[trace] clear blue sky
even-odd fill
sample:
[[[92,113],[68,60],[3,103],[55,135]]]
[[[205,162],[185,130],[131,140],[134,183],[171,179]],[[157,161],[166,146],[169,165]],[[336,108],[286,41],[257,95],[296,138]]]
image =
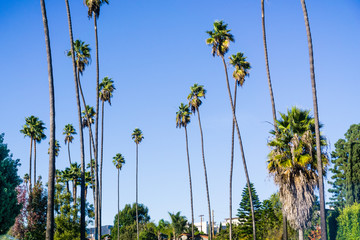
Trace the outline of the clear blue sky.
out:
[[[145,138],[140,146],[139,201],[148,206],[151,218],[157,222],[161,218],[169,219],[167,212],[181,211],[191,220],[184,131],[175,128],[175,114],[180,103],[186,101],[190,86],[196,83],[203,84],[208,91],[201,110],[212,208],[215,212],[215,222],[223,221],[229,215],[228,210],[231,127],[232,120],[223,67],[219,58],[213,58],[210,53],[211,49],[205,44],[206,30],[211,30],[214,20],[225,20],[234,35],[236,42],[230,46],[229,54],[244,52],[252,66],[250,77],[239,92],[237,114],[243,139],[250,177],[262,201],[277,190],[266,170],[266,160],[269,149],[267,145],[272,118],[263,51],[260,1],[204,1],[154,0],[120,1],[110,0],[110,5],[102,7],[98,25],[100,57],[100,78],[107,76],[114,78],[116,88],[111,106],[105,105],[105,130],[103,224],[112,224],[116,209],[116,170],[112,163],[112,157],[119,152],[125,156],[126,163],[121,173],[121,206],[135,201],[135,145],[130,136],[135,127],[141,128]],[[15,157],[21,159],[22,165],[18,171],[21,176],[28,172],[29,140],[19,132],[26,116],[37,115],[49,128],[48,83],[43,27],[39,1],[14,1],[4,1],[0,10],[0,51],[1,107],[0,132],[5,132],[5,140]],[[314,47],[315,69],[318,91],[320,121],[324,124],[323,133],[330,143],[329,153],[333,145],[353,123],[359,123],[360,81],[359,73],[360,37],[360,2],[356,0],[322,1],[307,1]],[[265,3],[269,58],[277,110],[281,112],[294,105],[307,109],[312,109],[312,101],[306,33],[300,1],[270,0]],[[56,104],[56,135],[62,146],[56,168],[63,169],[68,166],[67,150],[61,130],[70,122],[78,129],[74,84],[71,61],[65,54],[69,47],[68,25],[64,1],[46,1],[53,58]],[[70,1],[73,21],[74,37],[89,43],[93,50],[93,62],[87,69],[82,79],[88,104],[95,105],[95,54],[93,21],[87,18],[87,10],[81,1]],[[188,126],[196,222],[200,221],[199,214],[208,215],[200,146],[200,137],[197,119]],[[233,215],[235,215],[245,182],[238,145],[236,143],[233,200]],[[38,147],[38,173],[47,181],[48,164],[47,143],[46,139]],[[71,147],[73,160],[80,162],[78,135]]]

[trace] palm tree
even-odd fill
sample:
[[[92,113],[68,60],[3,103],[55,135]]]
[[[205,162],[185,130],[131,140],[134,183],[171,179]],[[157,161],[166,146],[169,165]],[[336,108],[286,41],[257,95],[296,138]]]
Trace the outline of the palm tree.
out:
[[[68,144],[68,150],[69,164],[71,165],[70,147],[70,142],[71,144],[74,138],[73,135],[77,134],[75,129],[74,128],[72,124],[67,124],[63,130],[63,135],[65,135],[65,140],[64,138],[65,144]]]
[[[184,105],[182,102],[180,106],[179,105],[179,110],[176,114],[176,127],[179,128],[184,127],[185,131],[186,147],[187,156],[189,181],[190,189],[191,210],[192,218],[192,239],[194,239],[194,220],[193,203],[192,186],[191,175],[190,162],[188,146],[187,126],[190,122],[190,117],[191,113],[188,105]]]
[[[36,147],[36,143],[41,143],[41,139],[42,140],[46,139],[46,134],[45,136],[44,131],[46,128],[41,120],[38,119],[35,124],[35,129],[34,146],[34,184],[36,184],[36,152],[37,154]]]
[[[46,49],[47,54],[48,72],[49,91],[50,113],[50,146],[49,163],[48,186],[48,194],[47,211],[46,234],[46,240],[53,240],[54,236],[54,195],[55,191],[54,187],[55,171],[55,99],[54,95],[53,74],[51,52],[50,41],[48,25],[47,20],[46,9],[44,0],[40,0],[44,29]]]
[[[310,70],[312,90],[313,101],[314,113],[315,123],[316,145],[317,164],[319,175],[319,185],[320,205],[321,227],[321,237],[323,240],[327,240],[327,230],[326,219],[325,206],[324,187],[322,170],[323,168],[321,158],[321,138],[320,133],[319,116],[318,112],[317,93],[315,77],[314,66],[313,48],[312,44],[312,40],[309,22],[307,10],[305,0],[301,0],[301,2],[304,18],[306,28],[308,44],[309,54]]]
[[[235,55],[233,55],[229,58],[230,60],[229,64],[230,63],[235,69],[233,73],[233,76],[235,80],[234,104],[235,111],[236,109],[237,90],[237,86],[243,86],[245,79],[246,76],[249,76],[249,71],[251,67],[249,62],[246,61],[246,58],[243,53],[240,52]],[[232,238],[232,180],[233,170],[234,148],[234,138],[235,124],[233,120],[232,127],[232,138],[231,157],[230,178],[230,195],[229,193],[230,199],[230,215],[229,236],[231,240]]]
[[[194,84],[190,89],[191,91],[187,98],[189,102],[189,106],[191,107],[191,112],[198,115],[198,119],[201,137],[202,155],[204,171],[206,187],[208,206],[209,217],[210,233],[212,232],[211,215],[210,199],[208,183],[206,166],[204,150],[204,145],[202,128],[201,124],[199,108],[202,103],[201,98],[205,98],[206,91],[202,85]],[[211,234],[209,234],[211,240],[212,238]]]
[[[279,195],[282,203],[283,211],[286,215],[288,220],[295,228],[299,230],[299,239],[304,240],[303,231],[311,217],[311,210],[314,200],[314,189],[316,188],[320,175],[317,169],[316,145],[315,130],[315,120],[309,115],[309,111],[305,111],[294,107],[286,113],[288,114],[280,114],[282,118],[277,121],[278,133],[273,130],[270,133],[274,136],[268,144],[272,149],[268,157],[268,171],[274,178],[275,183],[279,186]],[[321,159],[323,167],[328,164],[328,159],[326,154],[322,153]],[[321,145],[326,147],[326,140],[322,136]],[[325,171],[324,167],[321,172]]]
[[[114,83],[112,79],[108,77],[105,77],[100,84],[100,91],[99,95],[102,102],[102,109],[101,130],[101,144],[100,165],[100,175],[99,204],[99,211],[101,216],[102,202],[102,179],[103,159],[103,146],[104,126],[104,104],[106,101],[110,103],[108,104],[111,105],[111,100],[113,91],[115,90]]]
[[[55,147],[54,151],[55,157],[58,157],[60,150],[61,147],[58,140],[55,140]],[[49,141],[48,155],[49,153],[50,155],[51,146]]]
[[[113,156],[113,163],[118,171],[118,215],[118,221],[117,232],[118,240],[120,235],[119,236],[120,230],[119,232],[120,225],[119,221],[120,209],[120,199],[119,188],[120,180],[119,175],[120,177],[120,171],[122,168],[123,164],[125,164],[125,161],[123,156],[119,153],[118,152],[114,158]]]
[[[132,138],[136,144],[136,215],[137,233],[137,240],[139,240],[139,228],[138,211],[138,146],[140,142],[144,139],[142,132],[139,128],[135,128],[132,134]]]
[[[70,167],[70,177],[72,181],[73,193],[74,206],[76,205],[77,197],[77,187],[79,179],[81,180],[81,170],[80,165],[75,162],[76,163],[72,163]]]
[[[170,216],[171,220],[171,224],[170,225],[172,229],[174,240],[176,240],[178,236],[184,232],[186,227],[187,221],[185,216],[181,216],[180,213],[182,212],[172,213],[168,212]],[[210,233],[209,236],[211,235]]]
[[[162,239],[162,234],[165,234],[170,225],[170,223],[169,222],[164,220],[165,219],[160,219],[156,228],[156,233],[158,240],[162,240],[163,238]]]
[[[29,174],[26,173],[23,178],[24,180],[24,182],[26,186],[26,190],[28,190],[28,185],[29,181],[30,177],[29,179]]]
[[[231,94],[226,63],[224,57],[227,52],[228,52],[229,48],[229,44],[234,41],[234,36],[229,32],[232,30],[227,29],[227,25],[222,21],[215,21],[213,25],[215,30],[211,31],[207,31],[210,37],[206,40],[206,44],[213,46],[212,47],[212,54],[215,58],[216,55],[221,57],[224,66],[226,78],[226,82],[233,116],[233,121],[235,125],[237,132],[243,163],[246,178],[249,191],[250,202],[252,215],[253,229],[253,236],[254,240],[256,240],[256,228],[255,224],[254,211],[252,201],[252,197],[250,189],[250,180],[248,172],[243,146],[240,132],[235,112],[235,108]]]
[[[96,112],[99,113],[99,57],[98,44],[97,21],[98,17],[99,19],[101,5],[105,3],[108,4],[108,0],[84,0],[85,5],[88,7],[88,17],[94,19],[95,38],[96,50],[96,92],[97,96],[96,97]],[[98,178],[98,166],[97,168],[98,162],[98,114],[96,115],[95,134],[95,146],[94,150],[95,160],[95,183],[97,187],[96,190],[96,196],[95,217],[96,227],[99,230],[95,229],[96,234],[96,238],[101,239],[101,218],[99,210],[99,203],[98,198],[99,194],[98,185],[99,187]]]

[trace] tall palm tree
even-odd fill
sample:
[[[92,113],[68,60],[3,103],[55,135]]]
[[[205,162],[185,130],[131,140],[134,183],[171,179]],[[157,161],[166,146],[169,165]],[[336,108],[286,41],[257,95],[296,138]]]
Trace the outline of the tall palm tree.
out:
[[[119,240],[119,231],[120,225],[119,221],[120,209],[120,196],[119,192],[120,186],[119,187],[120,181],[120,171],[122,168],[123,164],[125,164],[125,161],[123,156],[119,153],[118,152],[114,158],[113,156],[113,163],[118,171],[118,212],[117,210],[118,220],[117,232],[118,240]]]
[[[40,0],[44,29],[47,57],[48,73],[49,91],[50,113],[50,146],[49,163],[48,186],[48,194],[47,211],[46,234],[46,240],[53,240],[54,236],[54,195],[55,191],[54,187],[55,171],[55,99],[54,95],[53,74],[51,52],[50,41],[48,25],[47,20],[46,9],[44,0]]]
[[[83,110],[82,115],[82,126],[83,128],[88,127],[89,129],[89,162],[92,162],[93,158],[92,157],[92,148],[91,144],[92,136],[91,125],[94,124],[95,120],[95,116],[96,114],[93,107],[91,107],[88,105],[86,105],[86,110]],[[94,175],[94,164],[90,164],[91,170],[92,175]],[[92,189],[95,190],[94,188]],[[95,192],[94,195],[95,197]],[[92,185],[94,186],[94,184]]]
[[[26,173],[23,178],[24,180],[24,182],[26,186],[26,190],[28,190],[28,186],[29,180],[30,179],[29,174]]]
[[[71,166],[71,162],[70,147],[70,142],[71,144],[74,138],[73,134],[74,135],[77,134],[75,129],[72,124],[67,124],[63,130],[63,135],[65,135],[65,140],[64,138],[65,144],[68,144],[68,151],[69,163]]]
[[[137,233],[137,240],[139,240],[139,228],[138,211],[138,146],[140,142],[144,139],[142,132],[139,128],[135,128],[132,134],[132,138],[136,144],[136,215]]]
[[[99,209],[100,215],[101,217],[102,209],[102,179],[103,159],[103,147],[104,127],[104,103],[107,102],[111,105],[111,99],[113,95],[114,94],[112,94],[115,89],[114,83],[112,79],[108,77],[104,77],[102,81],[99,86],[100,87],[100,91],[99,95],[102,102],[102,109],[101,130],[101,143],[100,164],[100,176],[99,197]]]
[[[309,111],[305,111],[294,107],[286,113],[288,114],[280,114],[282,118],[277,121],[278,133],[274,131],[269,132],[274,136],[268,144],[272,149],[268,157],[268,171],[274,178],[275,183],[279,186],[279,195],[282,203],[283,211],[286,214],[289,221],[294,227],[299,230],[299,239],[304,240],[303,231],[311,217],[311,210],[314,200],[314,189],[316,188],[320,175],[318,171],[318,166],[316,153],[315,120],[309,115]],[[322,153],[321,159],[323,167],[328,164],[328,159],[326,154]],[[321,135],[321,145],[326,147],[326,140]],[[321,172],[325,171],[324,167]]]
[[[97,21],[98,17],[99,19],[101,6],[105,3],[108,4],[108,0],[84,0],[85,5],[88,7],[88,17],[94,19],[95,38],[96,50],[96,112],[99,113],[99,58],[98,44]],[[98,122],[98,114],[96,115],[95,130],[95,146],[94,150],[95,160],[95,173],[96,195],[95,218],[96,226],[95,230],[96,234],[96,239],[101,239],[101,218],[99,210],[99,203],[98,198],[99,194],[98,185],[99,187],[98,178]]]
[[[190,117],[191,113],[188,105],[184,105],[182,102],[180,106],[179,105],[179,110],[176,114],[176,127],[179,128],[184,127],[185,131],[186,146],[188,169],[189,180],[190,190],[191,209],[192,221],[192,239],[194,239],[194,220],[193,201],[192,186],[191,175],[190,162],[188,146],[187,126],[190,122]]]
[[[319,175],[319,184],[320,206],[321,228],[321,236],[323,240],[327,240],[327,232],[326,217],[325,206],[324,187],[322,169],[323,168],[321,158],[321,141],[319,121],[317,94],[316,83],[315,79],[314,64],[313,49],[312,40],[307,10],[305,0],[301,0],[301,2],[304,18],[306,28],[308,44],[309,54],[310,70],[312,90],[313,103],[314,111],[315,124],[316,144],[317,153],[316,151],[317,158],[317,162]]]
[[[234,97],[234,108],[236,111],[237,90],[237,86],[243,86],[245,79],[246,76],[249,76],[249,71],[251,67],[249,62],[246,61],[246,58],[243,53],[240,52],[231,56],[229,59],[229,63],[235,68],[233,74],[233,76],[235,80],[235,85],[234,90],[235,88]],[[229,236],[231,240],[232,238],[232,180],[233,170],[234,148],[234,140],[235,124],[233,120],[232,123],[232,141],[231,150],[230,183],[230,195],[229,193],[230,199],[230,207],[229,205],[230,211],[230,215]]]
[[[76,163],[72,163],[70,167],[70,177],[72,181],[73,192],[73,196],[74,206],[76,206],[77,198],[77,187],[79,179],[80,179],[81,182],[81,170],[80,165],[75,162]]]
[[[231,94],[226,63],[224,57],[227,52],[228,52],[229,48],[229,44],[234,41],[234,36],[229,32],[232,30],[227,29],[227,25],[222,21],[215,21],[213,25],[215,30],[211,31],[207,31],[210,37],[206,40],[206,44],[213,46],[212,47],[212,55],[221,57],[224,66],[226,78],[226,82],[231,106],[232,110],[233,118],[237,132],[243,163],[246,178],[249,191],[250,203],[252,216],[253,228],[253,236],[254,240],[256,240],[256,228],[255,223],[254,210],[252,200],[252,196],[250,188],[250,180],[248,172],[241,136],[235,112],[235,108]]]
[[[35,136],[33,140],[34,140],[34,184],[36,184],[36,154],[37,152],[36,147],[36,143],[41,143],[41,139],[42,140],[46,139],[46,134],[45,136],[44,131],[46,128],[41,120],[38,119],[35,124]]]
[[[202,103],[201,98],[205,98],[206,91],[203,86],[203,85],[194,84],[190,89],[191,91],[187,98],[189,102],[189,106],[191,107],[191,112],[198,115],[198,119],[201,137],[202,155],[203,164],[204,170],[205,180],[207,196],[208,207],[209,217],[210,235],[209,233],[210,238],[209,239],[211,240],[212,238],[211,234],[212,230],[211,217],[211,211],[210,200],[208,182],[206,166],[204,150],[203,132],[202,129],[200,117],[199,107],[200,107]]]

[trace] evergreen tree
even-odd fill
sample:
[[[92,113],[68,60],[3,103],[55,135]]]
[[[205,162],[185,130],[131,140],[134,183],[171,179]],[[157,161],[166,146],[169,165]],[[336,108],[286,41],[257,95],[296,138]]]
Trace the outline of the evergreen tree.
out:
[[[0,134],[0,235],[6,233],[13,224],[14,224],[16,216],[20,213],[21,206],[18,205],[16,188],[21,182],[20,178],[17,172],[19,164],[19,160],[13,160],[8,148],[6,144],[3,144],[4,134]]]
[[[240,224],[239,227],[239,234],[241,239],[252,239],[253,237],[253,232],[252,219],[250,201],[248,187],[246,184],[246,186],[243,190],[242,195],[242,199],[240,203],[240,207],[239,207],[237,216],[239,219]],[[250,188],[252,196],[252,200],[254,211],[255,218],[255,222],[259,222],[261,218],[261,203],[255,189],[253,184],[251,182],[250,184]],[[261,229],[257,229],[258,233]]]
[[[348,130],[345,134],[345,139],[339,139],[335,144],[335,150],[331,154],[333,166],[330,170],[333,174],[332,179],[333,180],[328,183],[332,184],[332,188],[328,191],[334,195],[330,198],[331,202],[331,206],[335,208],[343,208],[346,204],[351,205],[355,202],[360,202],[360,124],[352,124]]]

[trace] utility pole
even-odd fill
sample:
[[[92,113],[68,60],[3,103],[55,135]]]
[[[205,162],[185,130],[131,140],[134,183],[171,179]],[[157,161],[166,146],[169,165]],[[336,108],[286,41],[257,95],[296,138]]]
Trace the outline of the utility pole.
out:
[[[204,215],[199,215],[199,216],[201,219],[201,232],[203,232],[202,229],[202,220]]]

